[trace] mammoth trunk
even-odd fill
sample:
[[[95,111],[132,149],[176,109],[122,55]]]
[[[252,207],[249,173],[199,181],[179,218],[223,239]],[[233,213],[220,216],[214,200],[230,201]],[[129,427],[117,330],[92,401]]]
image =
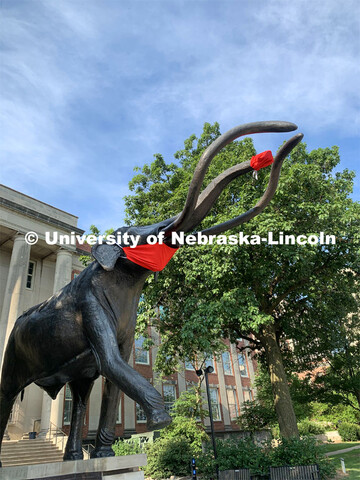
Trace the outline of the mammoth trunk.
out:
[[[280,429],[280,435],[286,438],[293,437],[299,437],[298,428],[289,389],[287,378],[283,364],[282,355],[276,338],[275,325],[268,325],[263,328],[260,336],[260,340],[265,352],[272,389],[275,409]]]

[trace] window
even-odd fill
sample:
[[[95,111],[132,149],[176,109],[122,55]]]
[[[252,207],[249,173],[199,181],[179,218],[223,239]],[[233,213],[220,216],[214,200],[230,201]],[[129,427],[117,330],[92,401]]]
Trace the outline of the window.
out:
[[[121,417],[122,419],[121,410],[121,398],[120,398],[117,417],[116,419],[116,423],[118,424],[121,424]]]
[[[220,407],[219,400],[218,391],[217,387],[211,387],[209,388],[210,394],[210,398],[212,409],[213,420],[215,421],[219,421],[221,420]]]
[[[66,425],[70,425],[71,423],[72,402],[72,396],[70,388],[68,384],[66,384],[65,389],[64,409],[63,420],[63,424]]]
[[[204,368],[209,367],[207,366],[212,366],[214,370],[214,374],[215,372],[215,364],[214,359],[212,355],[205,355],[204,360]]]
[[[164,384],[163,387],[163,395],[165,407],[166,411],[169,413],[171,412],[173,405],[176,399],[176,390],[175,385],[169,384]]]
[[[253,401],[253,394],[250,388],[246,389],[243,389],[244,401]]]
[[[143,336],[140,336],[139,338],[135,340],[135,363],[149,365],[149,351],[144,349],[143,345],[144,341],[145,340]]]
[[[136,404],[136,419],[137,423],[146,423],[147,420],[145,412],[141,406],[137,403]]]
[[[32,289],[35,272],[35,262],[31,261],[29,263],[27,275],[26,286],[27,289]]]
[[[240,373],[242,377],[247,377],[249,376],[247,362],[245,354],[241,353],[239,353],[238,356],[238,361],[239,365]]]
[[[232,369],[230,353],[229,352],[225,352],[222,354],[222,358],[224,373],[228,375],[232,375],[233,373]]]
[[[229,412],[231,420],[234,420],[239,416],[237,399],[236,390],[233,386],[232,388],[227,388],[226,393],[227,391],[227,396]]]
[[[190,370],[194,371],[195,370],[193,365],[191,361],[187,360],[185,362],[185,368],[186,370]]]
[[[186,390],[190,392],[195,393],[197,388],[198,384],[197,382],[190,381],[186,381]]]

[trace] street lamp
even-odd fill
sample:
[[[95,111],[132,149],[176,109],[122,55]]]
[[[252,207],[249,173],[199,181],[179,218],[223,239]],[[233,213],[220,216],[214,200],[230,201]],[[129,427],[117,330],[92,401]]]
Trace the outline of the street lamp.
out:
[[[210,394],[208,378],[208,373],[213,373],[214,369],[214,368],[210,365],[206,367],[204,371],[201,369],[196,370],[196,373],[198,377],[199,377],[204,374],[205,378],[207,397],[208,401],[209,413],[210,423],[212,442],[214,454],[216,469],[217,480],[219,476],[217,457],[216,444],[215,440],[214,429],[212,409]]]

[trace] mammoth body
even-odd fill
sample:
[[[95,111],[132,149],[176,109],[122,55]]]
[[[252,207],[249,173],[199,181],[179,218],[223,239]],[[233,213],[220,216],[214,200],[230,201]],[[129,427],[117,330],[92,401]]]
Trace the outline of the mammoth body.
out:
[[[128,364],[134,339],[138,303],[144,283],[152,272],[128,260],[124,255],[121,248],[104,244],[96,247],[93,253],[102,262],[95,261],[71,282],[46,301],[30,309],[18,318],[10,335],[5,354],[0,395],[0,405],[1,421],[6,418],[6,407],[10,408],[19,392],[33,381],[42,388],[54,399],[65,384],[69,382],[74,402],[70,435],[64,456],[66,460],[82,458],[81,439],[79,432],[82,428],[87,401],[94,381],[99,375],[103,375],[107,382],[103,397],[102,409],[105,413],[100,422],[97,437],[97,447],[92,453],[92,457],[113,455],[112,447],[120,390],[142,405],[147,416],[149,430],[162,428],[171,422],[171,418],[165,410],[162,398],[152,385]],[[116,233],[124,230],[135,233],[144,241],[149,234],[155,234],[172,219],[150,227],[120,228]]]
[[[152,385],[127,363],[129,359],[134,339],[138,304],[145,279],[154,271],[161,271],[178,247],[171,244],[171,232],[190,232],[199,225],[226,186],[236,177],[270,164],[266,156],[261,158],[261,167],[252,159],[229,168],[217,177],[200,193],[200,189],[211,160],[226,145],[241,135],[264,132],[287,132],[297,129],[296,125],[287,122],[271,121],[246,124],[234,128],[217,138],[203,153],[194,172],[183,211],[176,216],[153,225],[142,227],[123,227],[114,232],[139,236],[138,246],[133,250],[122,244],[97,244],[92,250],[95,261],[70,283],[48,300],[30,309],[18,318],[10,335],[5,353],[0,388],[0,443],[16,396],[33,381],[54,398],[67,382],[72,392],[73,403],[70,433],[63,460],[82,459],[82,429],[87,402],[94,381],[100,374],[106,379],[103,393],[98,431],[92,457],[105,457],[114,455],[111,445],[114,439],[116,418],[121,390],[143,407],[147,418],[148,430],[161,429],[172,421],[165,409],[162,397]],[[279,150],[273,162],[267,189],[255,206],[237,217],[202,231],[202,235],[219,234],[252,219],[268,205],[276,190],[283,160],[302,139],[303,134],[297,134],[287,141]],[[160,232],[165,240],[153,247],[146,242],[149,235],[159,236]]]
[[[94,262],[70,283],[46,301],[30,309],[17,319],[8,342],[4,365],[14,371],[13,382],[17,381],[16,367],[19,363],[23,363],[23,374],[31,377],[24,380],[28,384],[34,382],[45,389],[55,399],[58,391],[67,383],[77,379],[81,371],[81,377],[94,378],[103,373],[98,346],[93,346],[94,337],[97,333],[92,318],[106,315],[112,335],[116,338],[121,354],[124,355],[124,340],[130,337],[129,342],[133,340],[136,317],[136,304],[141,293],[142,282],[123,266],[117,268],[107,273],[97,262]],[[17,389],[25,386],[18,384]],[[146,278],[146,271],[142,276]],[[82,371],[86,366],[86,372]]]

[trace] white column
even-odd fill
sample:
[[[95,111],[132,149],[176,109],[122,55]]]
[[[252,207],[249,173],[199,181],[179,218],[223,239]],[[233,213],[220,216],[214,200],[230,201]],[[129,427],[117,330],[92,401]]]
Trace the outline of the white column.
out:
[[[225,380],[225,376],[222,359],[219,355],[217,363],[218,371],[219,392],[220,396],[219,402],[220,400],[220,404],[221,402],[223,418],[225,428],[226,430],[226,427],[231,425],[230,416],[228,408],[227,396],[226,389]]]
[[[156,390],[162,395],[162,382],[158,372],[154,372],[154,367],[157,355],[160,342],[160,338],[158,333],[156,329],[153,327],[151,327],[151,336],[153,340],[154,344],[154,345],[151,349],[151,363],[153,371],[153,385]]]
[[[69,251],[61,248],[57,252],[56,264],[55,271],[54,285],[53,292],[55,293],[66,285],[71,282],[72,266],[72,253]]]
[[[179,395],[180,397],[181,393],[186,391],[186,385],[185,372],[178,372],[177,376],[178,384]]]
[[[0,359],[2,359],[9,336],[16,320],[23,312],[23,300],[26,283],[31,247],[26,243],[24,235],[16,235],[14,242],[9,269],[6,286],[3,305],[0,322]]]
[[[248,366],[249,377],[251,384],[252,389],[254,394],[254,398],[255,398],[257,393],[256,388],[254,385],[255,377],[255,372],[253,360],[253,352],[248,349],[243,354],[247,356],[246,357]],[[244,344],[249,345],[250,342],[246,339]]]
[[[238,362],[238,353],[235,345],[231,343],[230,348],[230,350],[232,355],[233,361],[233,366],[235,379],[237,394],[237,396],[240,408],[240,413],[241,415],[242,406],[244,401],[244,397],[242,388],[242,384],[239,365]]]
[[[59,428],[62,428],[63,405],[64,399],[64,387],[58,394],[57,398],[53,402],[46,392],[44,392],[43,396],[41,418],[41,433],[45,435],[50,426],[50,421]],[[71,281],[72,267],[72,254],[70,251],[63,249],[59,249],[57,252],[55,271],[54,285],[53,292],[55,293],[65,286]]]
[[[249,376],[251,380],[251,382],[254,382],[255,378],[254,363],[253,365],[252,353],[250,353],[247,349],[246,354],[248,362],[249,370]]]
[[[16,320],[23,312],[23,300],[26,283],[31,247],[25,241],[25,235],[17,234],[14,241],[7,279],[2,310],[0,320],[0,366],[2,362],[9,336],[12,330]],[[6,430],[3,438],[10,439]]]
[[[126,395],[124,395],[124,417],[123,421],[124,425],[124,432],[131,434],[136,433],[135,422],[135,402]],[[129,365],[134,366],[134,359],[133,354],[132,352],[129,361]]]

